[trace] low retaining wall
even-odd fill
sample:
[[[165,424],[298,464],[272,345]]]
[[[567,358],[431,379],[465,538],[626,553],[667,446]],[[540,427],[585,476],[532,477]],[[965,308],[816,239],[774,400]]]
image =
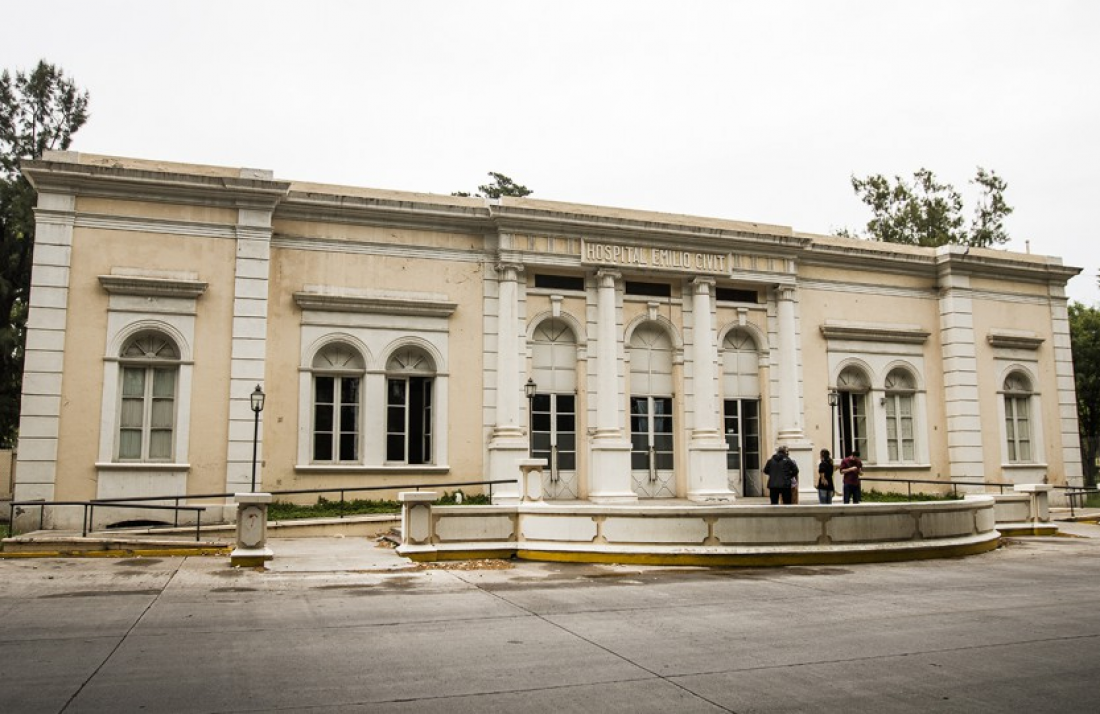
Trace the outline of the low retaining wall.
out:
[[[975,497],[960,501],[883,504],[778,506],[762,505],[681,506],[524,504],[509,506],[436,507],[429,502],[435,496],[422,492],[404,497],[403,542],[397,553],[418,561],[497,557],[563,561],[722,565],[774,565],[866,562],[966,555],[996,549],[1000,536],[995,526],[995,503],[993,497]]]

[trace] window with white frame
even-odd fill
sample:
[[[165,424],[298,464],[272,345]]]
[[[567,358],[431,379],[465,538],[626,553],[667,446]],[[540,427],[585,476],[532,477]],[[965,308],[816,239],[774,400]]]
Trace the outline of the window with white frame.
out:
[[[360,417],[362,409],[362,376],[364,372],[364,361],[358,351],[345,344],[336,342],[327,345],[315,357],[312,364],[313,382],[313,402],[311,460],[315,463],[357,463],[361,461],[360,448]]]
[[[1021,372],[1012,372],[1006,378],[1003,385],[1003,392],[1007,448],[1007,462],[1012,463],[1028,463],[1033,462],[1031,424],[1031,401],[1033,393],[1030,379]]]
[[[890,463],[912,463],[916,461],[914,421],[914,397],[916,390],[916,383],[911,373],[904,369],[897,368],[890,371],[885,380],[885,399],[887,458]]]
[[[386,441],[386,462],[397,464],[433,464],[433,391],[435,372],[434,362],[424,350],[415,346],[408,346],[400,349],[392,355],[387,364]]]
[[[868,396],[870,389],[870,382],[864,370],[850,365],[842,371],[837,380],[837,388],[839,393],[838,418],[838,429],[843,456],[855,450],[866,460],[873,461],[873,455],[869,453],[868,412]]]
[[[124,345],[120,354],[120,401],[116,460],[123,462],[169,462],[173,460],[176,422],[177,387],[179,374],[180,354],[178,348],[171,339],[159,332],[147,331],[131,337]]]

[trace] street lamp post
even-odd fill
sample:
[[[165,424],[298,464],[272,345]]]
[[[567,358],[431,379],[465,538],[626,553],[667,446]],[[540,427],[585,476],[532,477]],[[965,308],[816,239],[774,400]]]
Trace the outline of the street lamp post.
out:
[[[528,431],[529,439],[529,458],[533,456],[533,401],[538,386],[530,376],[525,385],[525,392],[528,402],[528,415],[529,427]]]
[[[259,417],[264,407],[265,398],[265,394],[260,385],[258,383],[251,395],[251,408],[254,413],[254,432],[252,464],[251,485],[251,492],[256,493],[256,474],[258,443],[258,433]]]
[[[828,393],[828,401],[831,413],[831,436],[830,449],[834,458],[837,456],[836,449],[836,438],[835,434],[836,426],[836,411],[839,401],[839,392],[835,389],[831,389]]]

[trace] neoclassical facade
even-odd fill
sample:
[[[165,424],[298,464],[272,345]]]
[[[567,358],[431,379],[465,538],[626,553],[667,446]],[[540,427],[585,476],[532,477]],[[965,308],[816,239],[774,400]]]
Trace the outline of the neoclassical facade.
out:
[[[249,397],[258,384],[267,393],[258,437],[260,487],[281,490],[513,479],[529,453],[548,462],[543,487],[551,499],[620,503],[673,498],[715,503],[764,494],[760,469],[776,444],[786,444],[808,475],[821,448],[861,451],[869,477],[1078,485],[1082,480],[1064,283],[1079,271],[1056,258],[953,246],[928,249],[800,233],[782,226],[525,199],[488,200],[283,181],[268,172],[57,152],[23,166],[39,195],[15,498],[77,500],[250,491],[255,423]],[[497,485],[493,496],[505,502],[519,495],[515,486]]]

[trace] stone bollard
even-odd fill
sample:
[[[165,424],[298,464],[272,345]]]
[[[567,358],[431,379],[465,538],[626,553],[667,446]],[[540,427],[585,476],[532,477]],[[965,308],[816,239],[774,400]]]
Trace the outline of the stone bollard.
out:
[[[274,558],[273,551],[266,546],[267,509],[272,500],[271,493],[239,493],[234,495],[237,503],[236,546],[230,556],[231,567],[247,567],[260,566]]]
[[[399,492],[398,501],[402,503],[402,545],[430,545],[433,539],[434,531],[432,516],[432,504],[437,498],[437,494],[433,492]]]
[[[1026,493],[1030,495],[1029,508],[1029,520],[1034,523],[1039,522],[1045,523],[1050,521],[1049,500],[1049,492],[1053,490],[1053,486],[1046,484],[1016,484],[1013,489],[1019,493]]]
[[[524,459],[519,461],[519,466],[521,470],[521,503],[543,503],[543,485],[542,481],[543,471],[547,464],[546,459]]]

